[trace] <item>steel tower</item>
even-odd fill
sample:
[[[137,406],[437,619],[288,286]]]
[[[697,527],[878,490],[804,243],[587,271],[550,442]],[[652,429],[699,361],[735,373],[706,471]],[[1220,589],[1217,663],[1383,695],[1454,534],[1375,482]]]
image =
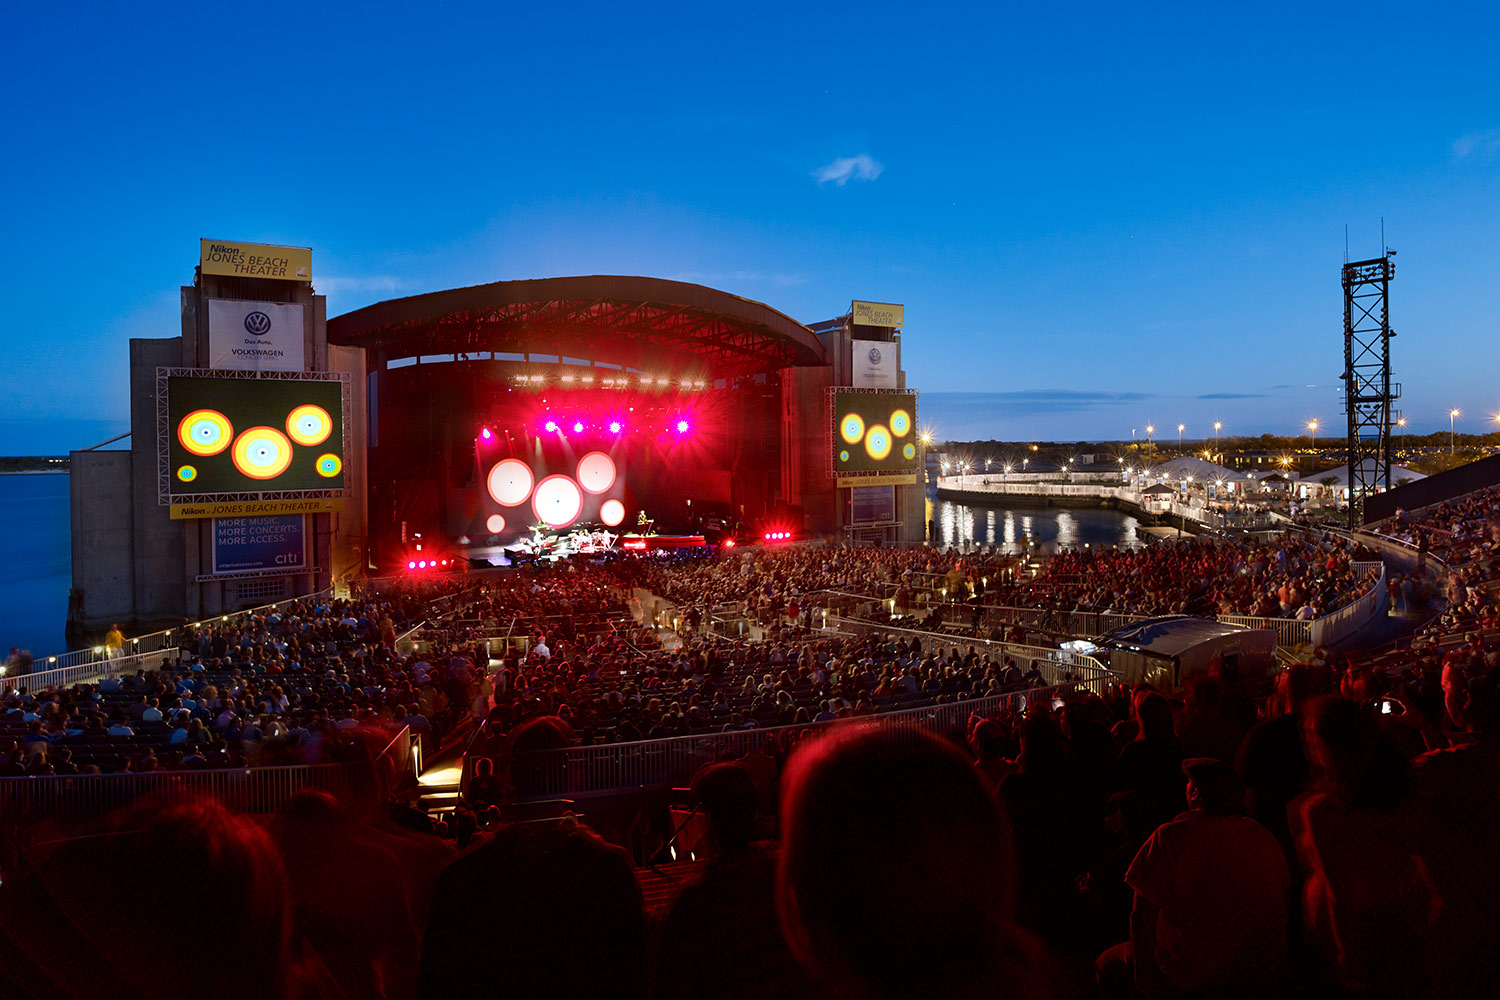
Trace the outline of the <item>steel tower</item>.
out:
[[[1350,529],[1361,527],[1364,498],[1391,486],[1393,403],[1400,395],[1400,386],[1391,382],[1390,340],[1395,334],[1389,323],[1389,285],[1394,276],[1394,250],[1388,251],[1380,258],[1343,264],[1345,371],[1343,375],[1347,429],[1347,449],[1350,491],[1348,515]]]

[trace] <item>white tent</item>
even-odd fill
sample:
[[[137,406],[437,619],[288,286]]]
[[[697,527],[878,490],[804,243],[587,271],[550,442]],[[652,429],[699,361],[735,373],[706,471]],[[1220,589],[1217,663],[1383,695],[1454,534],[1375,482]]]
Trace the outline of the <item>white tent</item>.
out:
[[[1316,472],[1304,477],[1304,482],[1322,485],[1323,480],[1331,478],[1337,481],[1331,485],[1335,489],[1344,489],[1350,487],[1350,468],[1346,465],[1332,469]],[[1407,468],[1392,464],[1391,469],[1391,486],[1394,487],[1400,484],[1402,480],[1415,481],[1427,478],[1423,474]],[[1364,459],[1362,463],[1362,469],[1370,470],[1369,475],[1373,478],[1374,459]]]
[[[1190,477],[1194,483],[1232,482],[1245,481],[1247,477],[1240,473],[1195,456],[1180,456],[1153,467],[1147,471],[1146,477],[1166,481],[1183,481]]]

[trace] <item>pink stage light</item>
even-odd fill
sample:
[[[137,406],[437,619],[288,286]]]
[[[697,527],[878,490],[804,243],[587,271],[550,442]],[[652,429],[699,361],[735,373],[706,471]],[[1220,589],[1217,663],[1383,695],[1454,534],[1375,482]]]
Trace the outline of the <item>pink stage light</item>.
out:
[[[408,570],[415,570],[417,567],[416,561],[408,561]]]
[[[690,425],[687,420],[679,420],[676,424],[677,432],[681,434],[687,433]]]
[[[609,425],[609,431],[613,434],[620,434],[623,428],[622,424],[618,421],[612,421]]]
[[[493,434],[490,428],[484,427],[481,432],[481,436],[484,441],[492,440]]]
[[[418,569],[424,569],[427,567],[427,563],[424,559],[418,562]]]
[[[575,434],[582,433],[584,429],[584,424],[581,422],[575,422],[573,425],[573,431]]]
[[[558,430],[558,426],[556,422],[549,419],[544,425],[544,430],[550,433],[554,433]]]

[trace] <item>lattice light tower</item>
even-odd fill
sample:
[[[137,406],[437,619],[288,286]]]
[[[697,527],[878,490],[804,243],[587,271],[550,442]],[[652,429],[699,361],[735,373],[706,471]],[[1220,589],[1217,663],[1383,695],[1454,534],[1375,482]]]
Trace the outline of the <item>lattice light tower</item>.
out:
[[[1390,340],[1395,334],[1389,323],[1389,285],[1394,276],[1394,251],[1387,251],[1382,258],[1347,263],[1343,265],[1345,370],[1343,377],[1347,426],[1347,446],[1350,492],[1348,515],[1350,528],[1361,527],[1363,503],[1366,496],[1391,487],[1393,401],[1400,397],[1400,387],[1390,380]]]

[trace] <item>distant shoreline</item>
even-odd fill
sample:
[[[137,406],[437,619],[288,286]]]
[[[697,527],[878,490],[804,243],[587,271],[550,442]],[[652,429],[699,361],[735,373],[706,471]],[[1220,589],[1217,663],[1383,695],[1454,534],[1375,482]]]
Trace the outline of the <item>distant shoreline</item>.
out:
[[[26,470],[0,471],[0,476],[19,476],[42,475],[69,475],[70,469],[40,469],[38,470]]]

